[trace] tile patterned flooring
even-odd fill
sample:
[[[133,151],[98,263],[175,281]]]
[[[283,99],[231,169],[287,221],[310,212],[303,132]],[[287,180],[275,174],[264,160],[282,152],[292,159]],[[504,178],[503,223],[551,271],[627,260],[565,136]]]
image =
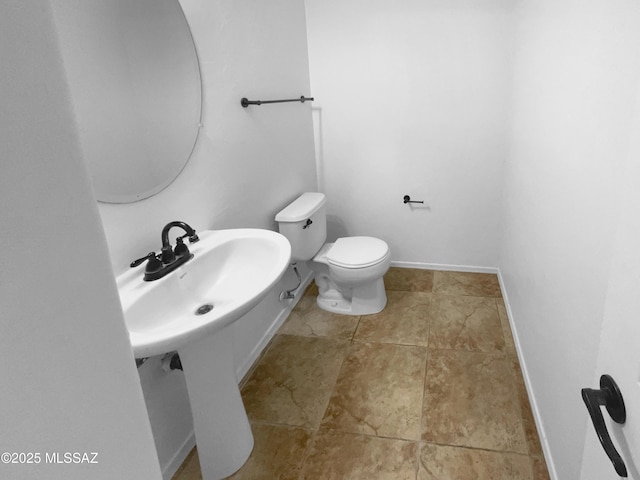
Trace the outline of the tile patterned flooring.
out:
[[[521,373],[496,275],[393,268],[384,276],[389,304],[380,314],[357,317],[337,315],[320,310],[315,303],[315,287],[309,288],[240,386],[255,438],[255,446],[249,461],[230,480],[486,480],[545,480],[549,479]],[[195,448],[175,476],[173,480],[201,480]]]

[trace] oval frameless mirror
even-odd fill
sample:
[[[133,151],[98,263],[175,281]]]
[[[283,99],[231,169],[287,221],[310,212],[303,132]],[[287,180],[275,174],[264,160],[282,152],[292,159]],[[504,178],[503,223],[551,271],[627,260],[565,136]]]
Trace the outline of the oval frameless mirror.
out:
[[[72,100],[76,114],[81,145],[92,179],[96,196],[99,201],[114,203],[127,203],[147,198],[168,186],[184,168],[194,147],[200,126],[202,93],[199,64],[190,29],[178,0],[63,0],[54,3],[62,44],[63,55],[68,73]]]

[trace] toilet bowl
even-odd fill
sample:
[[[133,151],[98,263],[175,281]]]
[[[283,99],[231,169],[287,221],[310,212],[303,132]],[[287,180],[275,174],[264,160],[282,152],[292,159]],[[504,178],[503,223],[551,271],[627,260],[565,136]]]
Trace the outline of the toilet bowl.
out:
[[[321,309],[336,313],[355,315],[373,314],[382,311],[386,305],[387,299],[383,279],[383,275],[388,271],[390,264],[390,252],[386,243],[376,238],[363,236],[339,238],[335,243],[324,244],[320,251],[309,263],[310,268],[315,272],[315,281],[318,286],[319,292],[317,303]]]
[[[305,193],[276,215],[280,232],[288,238],[292,246],[292,262],[305,261],[315,274],[315,281],[320,291],[316,301],[319,307],[330,312],[349,315],[362,315],[378,313],[384,309],[387,301],[383,278],[390,265],[390,251],[388,245],[381,239],[365,236],[343,237],[332,243],[324,243],[326,239],[326,218],[325,207],[326,197],[320,193]]]

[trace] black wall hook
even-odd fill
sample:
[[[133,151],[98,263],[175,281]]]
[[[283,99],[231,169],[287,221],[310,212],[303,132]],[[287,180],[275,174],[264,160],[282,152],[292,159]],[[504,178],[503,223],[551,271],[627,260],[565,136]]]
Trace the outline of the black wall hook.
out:
[[[601,411],[600,406],[605,406],[612,419],[617,423],[624,424],[626,420],[626,411],[623,398],[621,392],[612,377],[608,375],[602,375],[600,379],[600,391],[584,387],[581,391],[583,400],[586,406],[591,418],[599,440],[605,452],[611,461],[618,475],[625,478],[628,477],[626,466],[622,458],[616,449],[609,434]]]

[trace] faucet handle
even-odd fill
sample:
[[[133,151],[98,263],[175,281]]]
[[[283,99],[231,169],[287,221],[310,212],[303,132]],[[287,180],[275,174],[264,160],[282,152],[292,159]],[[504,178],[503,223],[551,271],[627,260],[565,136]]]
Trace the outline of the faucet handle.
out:
[[[131,268],[134,268],[140,265],[144,262],[156,256],[155,252],[150,252],[145,256],[136,260],[132,261],[130,265]]]
[[[176,240],[176,245],[174,249],[174,253],[176,257],[184,256],[185,255],[189,255],[189,250],[186,244],[184,244],[183,237],[177,237]]]
[[[148,262],[145,268],[145,273],[152,273],[156,272],[162,268],[162,262],[158,258],[155,252],[151,252],[145,256],[130,263],[130,267],[132,268],[136,267],[140,265],[144,262],[148,260]]]

